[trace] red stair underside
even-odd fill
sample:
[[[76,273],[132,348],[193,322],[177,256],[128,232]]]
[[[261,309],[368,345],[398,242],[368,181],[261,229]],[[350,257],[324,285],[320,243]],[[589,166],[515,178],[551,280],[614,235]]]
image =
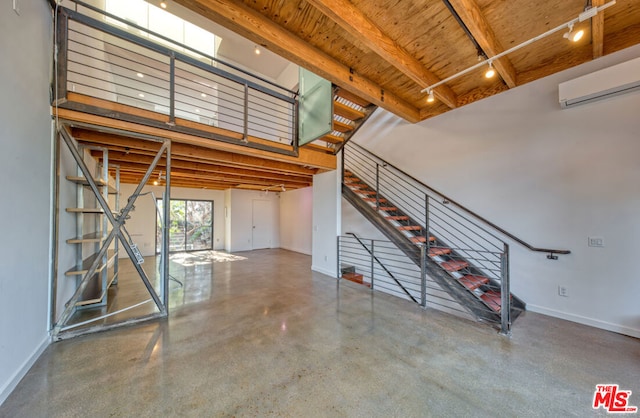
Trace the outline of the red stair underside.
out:
[[[489,279],[486,277],[474,275],[466,275],[458,281],[470,290],[474,290],[480,286],[485,285],[489,283]]]
[[[493,310],[498,313],[500,312],[501,308],[501,294],[498,292],[490,290],[481,295],[481,299]]]
[[[450,260],[452,261],[443,262],[441,265],[444,269],[450,272],[453,272],[461,270],[469,266],[468,262],[461,260]]]

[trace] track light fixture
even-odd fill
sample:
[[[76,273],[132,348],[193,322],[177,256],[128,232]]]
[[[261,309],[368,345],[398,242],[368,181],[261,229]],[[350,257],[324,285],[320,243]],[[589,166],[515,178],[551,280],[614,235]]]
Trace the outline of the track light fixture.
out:
[[[488,68],[486,72],[485,73],[485,77],[489,79],[494,77],[496,73],[496,72],[492,65],[492,61],[490,60],[488,63]]]
[[[277,190],[279,187],[280,191],[285,192],[286,190],[285,185],[283,184],[279,184],[277,185],[269,186],[265,188],[261,189],[261,191],[265,193],[266,196],[270,190],[275,189]]]
[[[428,91],[427,103],[433,103],[435,100],[434,94],[432,90],[430,88]]]
[[[590,19],[606,9],[616,4],[616,0],[612,0],[602,5],[595,7],[588,7],[575,18],[543,33],[519,44],[511,48],[484,60],[438,82],[428,86],[421,90],[421,93],[430,93],[436,88],[462,76],[483,66],[489,63],[490,69],[485,73],[485,77],[491,77],[495,75],[495,71],[492,67],[492,62],[553,34],[568,28],[569,32],[565,33],[564,37],[575,42],[579,41],[584,35],[584,30],[579,30],[573,33],[573,28],[576,23]],[[490,76],[490,71],[494,72]]]
[[[161,8],[166,9],[167,7],[167,3],[165,1],[161,1],[160,4]]]
[[[254,51],[256,55],[260,55],[261,53],[261,51],[258,45],[256,45]]]
[[[568,26],[568,32],[564,33],[563,37],[574,42],[578,42],[584,35],[584,30],[582,29],[575,31],[574,30],[574,23],[570,23]]]

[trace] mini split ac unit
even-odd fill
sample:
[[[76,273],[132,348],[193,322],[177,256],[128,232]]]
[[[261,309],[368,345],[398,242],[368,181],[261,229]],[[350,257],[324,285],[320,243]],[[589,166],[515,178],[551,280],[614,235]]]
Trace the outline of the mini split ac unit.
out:
[[[636,58],[629,61],[600,70],[563,83],[559,83],[559,100],[562,108],[567,108],[606,98],[640,89],[640,58]]]

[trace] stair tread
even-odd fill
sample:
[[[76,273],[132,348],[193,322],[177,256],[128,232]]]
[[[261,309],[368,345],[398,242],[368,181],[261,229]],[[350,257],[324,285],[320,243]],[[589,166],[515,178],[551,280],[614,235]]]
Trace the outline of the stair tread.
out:
[[[501,293],[493,290],[489,290],[479,297],[490,307],[490,308],[496,312],[500,312],[501,308]]]
[[[408,220],[409,218],[408,216],[404,215],[399,215],[395,216],[386,216],[384,217],[388,220]]]
[[[446,270],[450,272],[453,272],[461,270],[469,266],[469,263],[465,261],[461,260],[452,260],[441,263],[441,266]]]
[[[380,203],[386,203],[387,201],[387,200],[383,198],[377,199],[374,197],[370,197],[368,198],[364,198],[362,199],[368,202],[376,202],[376,201]]]
[[[342,278],[353,282],[367,286],[367,287],[371,287],[371,284],[367,282],[364,282],[364,277],[362,274],[351,272],[347,273],[342,274]]]
[[[354,190],[355,193],[368,195],[375,194],[376,194],[376,192],[372,190],[356,189],[358,190]]]
[[[351,107],[343,103],[334,100],[334,113],[350,120],[355,121],[364,117],[365,113],[357,109]]]
[[[323,140],[323,141],[335,144],[339,144],[345,141],[344,140],[344,139],[338,136],[332,134],[328,134],[324,136],[319,139]]]
[[[446,247],[430,247],[429,250],[428,254],[433,257],[443,255],[449,254],[451,253],[451,249]]]
[[[345,133],[351,132],[354,128],[348,124],[334,119],[333,122],[333,130],[340,132]]]
[[[489,283],[489,278],[483,276],[473,275],[466,275],[459,279],[460,283],[470,290],[474,290],[481,286]]]
[[[423,236],[418,236],[414,237],[411,237],[411,241],[415,243],[422,243],[426,242],[426,238]],[[435,241],[435,237],[431,236],[429,238],[430,243],[431,242]]]
[[[417,225],[407,225],[403,226],[399,226],[398,229],[401,230],[406,231],[410,231],[421,230],[422,228],[421,226]]]
[[[399,209],[396,207],[384,207],[380,206],[382,207],[377,208],[382,211],[396,211]],[[387,201],[384,199],[380,199],[380,203],[383,203]]]

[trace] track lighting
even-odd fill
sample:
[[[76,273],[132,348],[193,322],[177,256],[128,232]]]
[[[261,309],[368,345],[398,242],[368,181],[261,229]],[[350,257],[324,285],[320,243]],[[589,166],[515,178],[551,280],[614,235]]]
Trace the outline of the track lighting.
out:
[[[281,185],[281,188],[282,192],[286,192],[286,189],[284,185],[285,184]]]
[[[582,29],[578,30],[574,32],[574,23],[570,23],[569,25],[568,23],[568,32],[567,32],[562,36],[566,39],[568,39],[574,42],[578,42],[584,35],[584,30]]]
[[[161,8],[166,9],[167,7],[167,3],[165,1],[161,1],[160,4]]]
[[[435,100],[434,94],[432,90],[430,88],[428,91],[427,103],[433,103]]]
[[[489,79],[489,78],[493,78],[495,76],[496,72],[492,65],[492,61],[489,61],[488,63],[488,67],[489,67],[485,73],[485,77]]]
[[[575,18],[532,38],[504,51],[482,61],[446,78],[428,86],[422,89],[421,93],[429,92],[436,88],[473,71],[484,66],[487,62],[492,68],[492,62],[542,39],[551,35],[569,28],[569,32],[565,33],[564,37],[574,42],[579,41],[584,35],[584,30],[573,31],[574,24],[590,19],[606,9],[616,4],[616,0],[611,0],[606,3],[599,6],[590,7],[586,9]],[[496,74],[494,69],[492,76],[488,70],[485,74],[486,77],[491,77]]]
[[[260,55],[261,53],[261,51],[258,45],[256,45],[254,51],[256,55]]]

